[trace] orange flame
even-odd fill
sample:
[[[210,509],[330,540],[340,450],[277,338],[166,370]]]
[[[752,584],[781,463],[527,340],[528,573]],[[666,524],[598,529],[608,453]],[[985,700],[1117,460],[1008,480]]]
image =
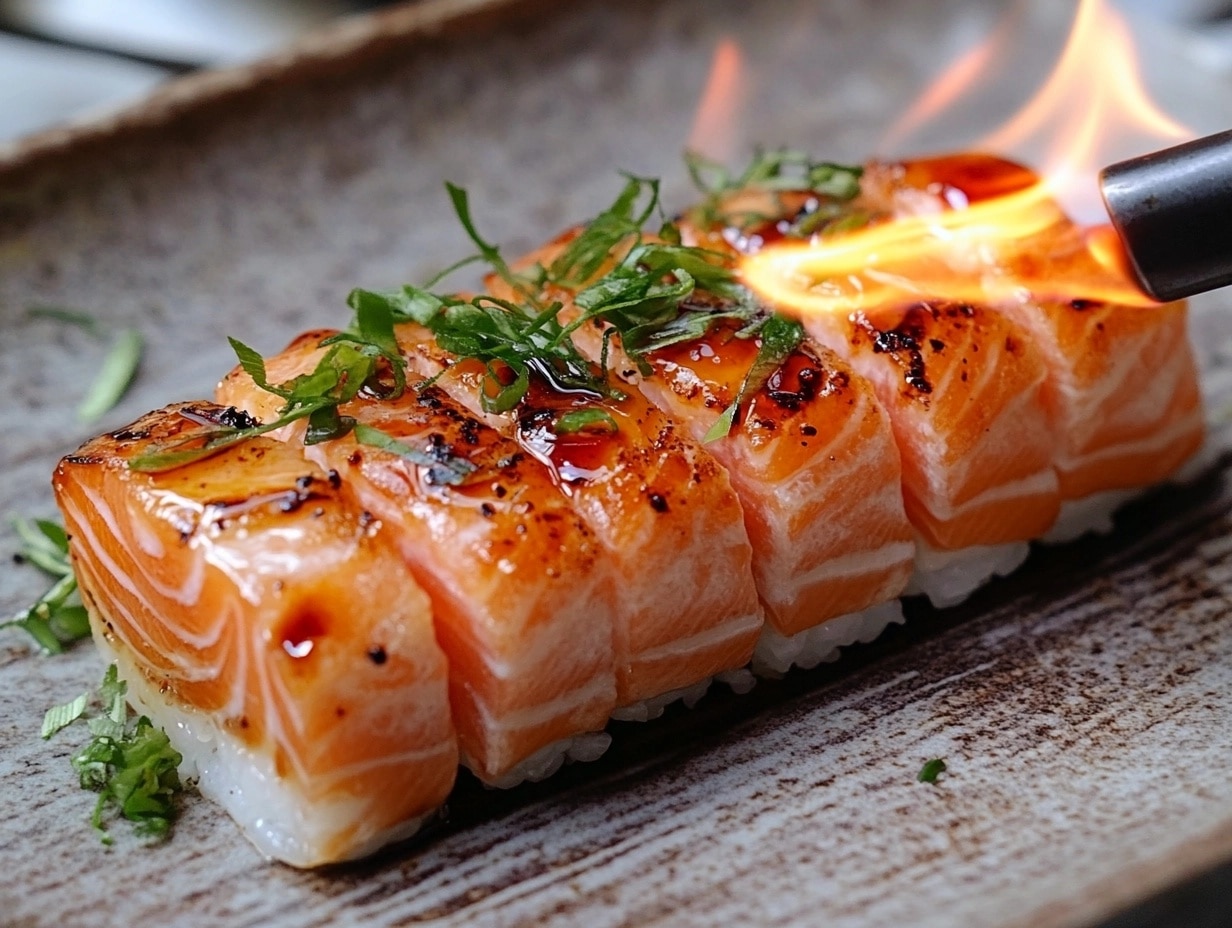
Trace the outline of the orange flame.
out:
[[[993,33],[963,54],[924,90],[908,110],[889,131],[883,140],[879,150],[892,149],[918,129],[948,109],[970,90],[980,76],[986,74],[997,60],[1001,58],[1010,44],[1019,24],[1021,7],[1016,5],[1003,18]]]
[[[735,132],[744,100],[744,90],[746,83],[744,62],[740,47],[732,38],[724,37],[716,48],[706,86],[699,104],[687,145],[688,150],[719,162],[731,161],[735,153]]]
[[[1095,175],[1102,159],[1126,156],[1126,139],[1150,139],[1147,148],[1189,137],[1190,133],[1152,104],[1138,76],[1132,39],[1126,23],[1100,0],[1081,0],[1068,42],[1054,71],[1037,95],[1005,125],[986,138],[981,147],[1001,151],[1021,150],[1027,145],[1047,146],[1045,178],[1027,187],[968,204],[934,171],[944,160],[909,163],[899,169],[897,189],[864,191],[861,204],[891,220],[843,237],[797,244],[779,243],[743,260],[742,269],[747,284],[778,304],[805,312],[851,312],[901,298],[938,298],[991,303],[1039,297],[1097,300],[1137,306],[1156,305],[1133,281],[1118,240],[1108,227],[1081,230],[1063,212],[1082,200],[1099,202]],[[964,57],[929,89],[907,116],[907,130],[960,96],[965,81],[980,73],[1006,39],[1000,33]]]

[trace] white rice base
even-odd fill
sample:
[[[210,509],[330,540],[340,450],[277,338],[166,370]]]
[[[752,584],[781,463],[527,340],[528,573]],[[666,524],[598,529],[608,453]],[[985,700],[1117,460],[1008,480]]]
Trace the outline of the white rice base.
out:
[[[934,607],[943,608],[959,604],[995,576],[1005,576],[1017,569],[1029,555],[1029,542],[1015,542],[998,545],[973,546],[953,551],[935,549],[923,540],[917,539],[917,552],[914,572],[903,595],[926,595]]]
[[[183,759],[178,771],[183,779],[195,781],[200,792],[223,807],[263,856],[303,868],[322,865],[319,847],[339,829],[352,824],[361,813],[359,800],[308,803],[276,775],[271,757],[251,751],[237,738],[215,724],[209,715],[177,707],[160,698],[133,664],[113,648],[97,627],[93,638],[103,659],[117,664],[120,677],[128,683],[127,699],[134,709],[165,730]],[[345,860],[361,859],[385,846],[414,836],[424,822],[436,816],[435,811],[376,833],[350,850]]]
[[[503,775],[494,779],[480,778],[485,786],[496,789],[509,789],[526,782],[538,782],[554,774],[567,762],[590,762],[596,760],[606,752],[613,738],[606,732],[587,732],[550,743],[526,758]],[[464,757],[462,763],[475,773],[475,766]]]
[[[861,611],[837,617],[791,636],[784,636],[768,625],[764,627],[756,647],[751,665],[754,675],[770,678],[779,678],[794,666],[809,670],[823,662],[831,662],[838,659],[841,648],[858,642],[870,643],[890,624],[901,624],[904,620],[899,600],[892,600]]]

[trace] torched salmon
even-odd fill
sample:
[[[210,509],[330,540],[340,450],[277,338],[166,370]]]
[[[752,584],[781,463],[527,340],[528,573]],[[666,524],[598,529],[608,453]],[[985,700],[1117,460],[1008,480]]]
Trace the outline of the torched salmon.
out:
[[[199,755],[198,764],[256,766],[278,789],[250,783],[247,796],[220,796],[263,850],[302,866],[359,856],[406,832],[406,823],[439,807],[454,783],[458,754],[447,692],[445,656],[434,640],[430,599],[405,570],[387,529],[361,509],[338,476],[309,463],[291,447],[264,437],[160,475],[129,470],[128,460],[171,439],[183,439],[236,413],[208,403],[184,403],[151,413],[124,430],[97,437],[60,463],[53,483],[72,543],[73,561],[100,647],[114,653],[124,676],[158,695],[168,708],[152,715],[194,733],[183,752]],[[276,822],[274,801],[312,807],[314,815]]]
[[[730,434],[704,446],[727,471],[744,509],[745,526],[753,547],[753,570],[769,627],[789,637],[833,618],[889,601],[902,592],[912,571],[914,548],[902,501],[900,463],[888,419],[869,386],[839,356],[806,339],[746,401]],[[609,340],[612,368],[630,389],[637,389],[699,442],[738,395],[760,347],[759,339],[735,337],[741,323],[719,318],[701,338],[649,351],[645,359],[652,369],[646,376],[622,350],[618,336]],[[575,332],[576,343],[595,360],[603,353],[604,328],[585,325]],[[550,264],[573,237],[571,232],[527,257],[523,263]],[[726,308],[719,298],[697,292],[685,308],[694,312],[719,312]],[[553,287],[546,296],[562,302],[561,318],[570,322],[579,312],[565,288]]]
[[[623,707],[694,685],[720,672],[744,666],[749,660],[763,623],[751,566],[752,550],[744,525],[741,506],[724,470],[710,454],[635,390],[622,386],[619,396],[561,390],[539,374],[532,374],[527,395],[507,413],[487,414],[481,409],[485,366],[475,361],[458,362],[440,349],[427,331],[409,323],[398,328],[398,340],[412,366],[512,440],[548,470],[556,484],[593,530],[614,570],[613,605],[619,707]],[[572,428],[567,416],[583,410],[593,421]]]
[[[351,437],[302,448],[303,427],[289,429],[288,439],[322,466],[336,471],[365,507],[386,524],[413,576],[432,595],[437,637],[449,660],[451,702],[464,762],[482,779],[498,783],[535,752],[572,735],[602,729],[616,704],[610,569],[592,532],[540,463],[436,389],[408,391],[396,400],[379,400],[362,395],[341,411],[407,445],[410,456],[359,444]],[[288,378],[312,370],[321,354],[319,332],[296,340],[266,368]],[[267,411],[267,396],[238,368],[218,387],[218,400],[259,415]]]
[[[891,298],[849,314],[814,314],[798,324],[736,287],[741,257],[788,237],[824,244],[850,227],[953,209],[1032,186],[1036,175],[1001,159],[972,155],[869,166],[850,200],[802,190],[743,189],[685,215],[669,240],[706,246],[692,273],[624,256],[632,237],[589,264],[592,281],[614,267],[670,293],[678,327],[638,349],[596,318],[574,331],[567,362],[583,372],[574,389],[540,356],[514,375],[517,358],[483,349],[461,358],[410,319],[445,325],[448,317],[388,311],[360,362],[364,388],[338,408],[331,440],[310,441],[306,419],[162,473],[144,473],[129,462],[172,441],[190,447],[209,431],[277,422],[284,402],[238,367],[217,386],[216,403],[179,403],[91,441],[59,464],[54,481],[84,599],[101,648],[116,658],[136,703],[165,728],[211,792],[266,854],[305,867],[357,856],[410,833],[448,796],[460,761],[488,785],[507,786],[601,752],[609,718],[646,718],[718,676],[737,687],[746,663],[762,674],[815,663],[902,615],[896,597],[923,590],[937,603],[955,602],[1026,556],[1027,540],[1065,535],[1066,516],[1172,476],[1203,441],[1203,416],[1183,304],[1139,310],[1042,292],[990,306],[952,299]],[[547,340],[544,328],[577,321],[588,301],[547,271],[579,233],[574,229],[525,258],[489,281],[491,303],[523,316],[499,317],[497,337]],[[1040,264],[1098,276],[1077,227],[1060,217],[997,268],[1035,281]],[[275,385],[315,370],[335,330],[307,331],[264,365]],[[382,394],[381,377],[400,376],[405,361],[409,388]],[[346,339],[364,341],[360,310]]]
[[[1079,299],[1060,293],[1037,292],[999,303],[996,307],[1039,352],[1049,371],[1042,396],[1054,425],[1057,443],[1055,462],[1063,500],[1078,500],[1096,493],[1146,487],[1169,476],[1200,447],[1204,436],[1204,422],[1183,301],[1145,309]],[[872,165],[865,186],[867,198],[890,216],[905,216],[956,208],[1038,183],[1038,176],[1017,164],[988,156],[966,156]],[[1063,219],[1020,244],[1008,261],[1010,273],[1026,279],[1047,279],[1049,270],[1065,271],[1065,277],[1097,280],[1110,272],[1098,265],[1084,244],[1081,228]]]

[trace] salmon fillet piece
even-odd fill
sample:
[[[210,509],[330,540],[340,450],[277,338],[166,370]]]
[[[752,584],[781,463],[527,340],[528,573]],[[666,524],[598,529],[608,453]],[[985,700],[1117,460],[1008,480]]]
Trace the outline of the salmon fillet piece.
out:
[[[436,636],[448,659],[450,699],[463,762],[487,783],[509,785],[521,778],[521,765],[566,738],[602,730],[616,703],[611,571],[589,526],[575,513],[546,470],[512,442],[475,418],[438,388],[417,393],[411,389],[395,400],[359,396],[339,411],[401,443],[404,453],[359,444],[353,436],[304,447],[304,424],[295,422],[284,437],[323,467],[337,472],[365,509],[381,520],[393,537],[411,573],[432,599]],[[331,331],[307,332],[266,364],[271,381],[312,371],[321,355],[320,340]],[[218,399],[267,419],[281,401],[258,388],[239,367],[218,386]]]
[[[874,386],[878,399],[889,415],[902,461],[905,512],[919,537],[930,549],[945,551],[1022,542],[1041,536],[1052,526],[1060,510],[1061,496],[1053,464],[1059,451],[1044,354],[1024,331],[995,309],[943,300],[911,302],[909,298],[900,304],[875,306],[854,314],[810,313],[803,321],[811,336],[837,353]],[[808,191],[745,191],[731,193],[718,215],[756,216],[756,221],[738,228],[700,227],[687,217],[683,225],[685,238],[731,255],[750,254],[783,239],[799,218],[819,209],[819,200]],[[883,176],[871,170],[863,180],[861,194],[840,210],[864,223],[888,220]],[[986,186],[990,193],[1012,192],[1024,179],[1016,175]],[[947,208],[946,192],[927,188],[933,210]],[[985,165],[978,157],[968,170],[978,175]],[[918,197],[908,198],[923,213]],[[812,235],[813,242],[824,244],[824,237]]]
[[[887,419],[870,386],[836,355],[808,339],[745,401],[743,411],[727,436],[703,445],[727,472],[743,508],[746,528],[753,547],[753,571],[769,628],[788,638],[830,619],[860,611],[899,596],[910,577],[914,552],[910,528],[903,510],[900,462]],[[759,339],[734,337],[740,323],[717,318],[703,337],[647,352],[648,374],[622,350],[619,337],[608,337],[611,369],[700,442],[737,396],[758,352]],[[550,266],[579,233],[574,229],[518,261],[515,267]],[[603,356],[605,326],[588,324],[573,331],[577,346],[595,361]],[[581,314],[572,289],[550,284],[542,298],[562,303],[561,320],[569,324]],[[698,291],[682,309],[687,312],[717,313],[726,308],[721,298]],[[490,277],[487,284],[499,292],[501,281]]]
[[[1146,487],[1167,478],[1199,448],[1204,438],[1204,422],[1195,364],[1187,334],[1187,311],[1183,301],[1147,309],[1079,299],[1038,288],[1035,293],[999,303],[997,308],[1026,334],[1039,349],[1049,371],[1043,396],[1056,425],[1058,444],[1056,463],[1062,498],[1068,502],[1103,492]],[[956,156],[869,166],[866,198],[895,217],[935,212],[979,201],[997,192],[1013,192],[1038,182],[1038,177],[1018,164],[987,156]],[[1008,272],[1026,280],[1081,276],[1096,283],[1110,273],[1095,262],[1077,225],[1060,215],[1057,223],[1033,236],[1006,258]]]
[[[262,851],[301,867],[361,856],[414,830],[419,820],[442,803],[454,782],[458,753],[448,700],[446,662],[434,638],[429,598],[406,571],[387,530],[361,512],[345,486],[287,445],[262,437],[161,474],[130,470],[129,461],[170,441],[189,440],[213,426],[235,422],[236,411],[202,402],[175,404],[89,442],[60,462],[52,483],[71,538],[71,555],[99,648],[116,659],[134,702],[159,724],[186,733],[176,740],[204,791],[225,807]]]
[[[430,332],[414,323],[397,326],[397,339],[410,365],[545,466],[564,496],[591,527],[614,571],[615,637],[618,706],[623,707],[678,691],[748,663],[763,623],[752,571],[752,552],[740,504],[726,474],[713,457],[631,387],[621,386],[622,396],[572,392],[554,386],[544,375],[532,371],[526,395],[506,413],[485,413],[482,407],[486,366],[477,360],[458,361],[439,347]],[[567,431],[563,417],[582,414],[599,421]]]

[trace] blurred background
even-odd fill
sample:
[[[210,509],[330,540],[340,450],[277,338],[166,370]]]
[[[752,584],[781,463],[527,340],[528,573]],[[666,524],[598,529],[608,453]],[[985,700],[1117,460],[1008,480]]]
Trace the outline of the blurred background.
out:
[[[135,102],[161,81],[195,69],[223,67],[254,60],[291,42],[300,35],[335,18],[385,5],[375,0],[75,0],[0,0],[0,144],[67,121],[82,119]],[[1177,31],[1206,67],[1232,74],[1232,0],[1118,0],[1118,5],[1135,19],[1137,26]]]

